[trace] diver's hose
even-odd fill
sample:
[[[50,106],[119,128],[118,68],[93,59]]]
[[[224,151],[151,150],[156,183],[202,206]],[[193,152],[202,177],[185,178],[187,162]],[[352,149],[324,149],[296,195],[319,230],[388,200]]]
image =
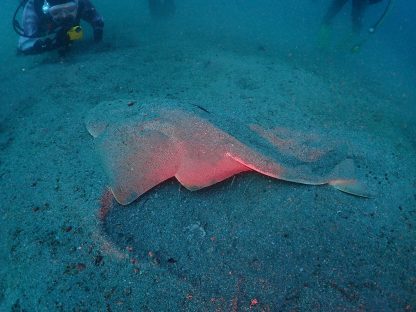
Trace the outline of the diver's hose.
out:
[[[19,35],[22,36],[26,36],[24,33],[24,31],[19,22],[17,19],[17,15],[19,11],[28,1],[29,0],[21,0],[15,11],[13,15],[12,23],[14,31]]]
[[[368,30],[369,35],[365,36],[367,37],[361,40],[361,41],[357,43],[351,48],[351,52],[354,53],[358,52],[361,48],[364,43],[368,41],[370,36],[375,33],[377,29],[381,24],[382,23],[389,12],[393,4],[393,0],[389,0],[383,12],[376,22]]]
[[[29,0],[21,0],[15,11],[13,15],[12,23],[14,31],[20,36],[22,37],[29,38],[36,38],[45,37],[45,35],[41,36],[43,35],[36,34],[30,35],[25,34],[23,27],[22,27],[17,19],[17,15],[21,8],[23,8]],[[47,34],[50,35],[52,34]]]
[[[393,4],[393,0],[389,0],[387,4],[385,9],[382,14],[379,18],[373,25],[373,26],[368,29],[369,33],[374,33],[380,25],[382,23],[389,12]]]

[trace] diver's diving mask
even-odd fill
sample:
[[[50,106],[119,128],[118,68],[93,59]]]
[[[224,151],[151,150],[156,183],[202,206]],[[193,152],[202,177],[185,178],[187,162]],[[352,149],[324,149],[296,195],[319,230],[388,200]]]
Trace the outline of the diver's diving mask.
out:
[[[69,1],[66,3],[50,6],[48,2],[46,0],[43,5],[42,9],[44,13],[49,15],[54,21],[59,22],[64,21],[70,19],[75,19],[77,15],[78,7],[78,2],[79,1],[75,0],[73,1]]]

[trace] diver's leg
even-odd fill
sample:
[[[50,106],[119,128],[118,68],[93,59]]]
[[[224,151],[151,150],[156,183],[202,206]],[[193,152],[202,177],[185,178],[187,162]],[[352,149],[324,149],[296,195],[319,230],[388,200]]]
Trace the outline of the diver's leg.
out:
[[[332,0],[331,4],[327,10],[327,11],[323,18],[319,34],[318,44],[321,48],[325,49],[329,47],[331,40],[332,36],[331,25],[332,21],[334,18],[340,11],[346,3],[349,0]]]
[[[333,0],[325,15],[324,16],[322,23],[324,25],[328,25],[332,22],[333,18],[337,15],[346,3],[349,0]]]
[[[165,0],[164,2],[165,12],[167,16],[175,15],[174,14],[176,9],[174,0]]]
[[[152,17],[163,18],[161,17],[166,17],[174,15],[175,11],[175,5],[174,0],[148,0],[149,8],[150,14],[151,12]]]
[[[367,0],[353,0],[352,5],[352,29],[355,34],[357,34],[361,31],[362,27],[362,20],[365,9],[367,5]]]
[[[152,17],[156,17],[160,15],[161,8],[161,4],[160,0],[148,0],[148,3],[149,11]]]

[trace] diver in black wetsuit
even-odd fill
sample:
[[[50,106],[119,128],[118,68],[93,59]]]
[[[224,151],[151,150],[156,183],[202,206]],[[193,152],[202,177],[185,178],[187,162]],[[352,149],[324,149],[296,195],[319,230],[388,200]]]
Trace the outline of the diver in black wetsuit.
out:
[[[90,0],[27,0],[25,3],[22,18],[22,26],[14,24],[19,33],[18,50],[25,54],[35,54],[56,49],[62,53],[68,50],[72,42],[82,37],[82,30],[80,26],[80,21],[84,20],[90,24],[93,30],[94,41],[98,42],[102,40],[104,24],[103,18],[98,12]]]
[[[355,34],[357,34],[361,31],[362,27],[362,20],[364,12],[366,8],[369,4],[373,4],[381,2],[383,0],[352,0],[352,12],[351,16],[352,20],[352,29]],[[335,17],[349,0],[333,0],[326,13],[324,17],[322,22],[323,26],[329,27]]]

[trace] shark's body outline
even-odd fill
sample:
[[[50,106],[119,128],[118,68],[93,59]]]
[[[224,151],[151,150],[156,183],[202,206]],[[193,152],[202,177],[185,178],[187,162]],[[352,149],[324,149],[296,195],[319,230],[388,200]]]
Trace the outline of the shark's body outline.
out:
[[[213,185],[243,171],[255,171],[273,178],[304,184],[317,185],[328,184],[341,191],[363,197],[367,197],[367,191],[353,176],[353,159],[347,159],[334,166],[330,172],[317,175],[302,160],[295,166],[281,165],[277,159],[281,157],[297,161],[301,152],[296,153],[296,147],[279,154],[274,141],[281,145],[286,141],[278,139],[276,135],[260,127],[239,129],[241,125],[231,121],[222,128],[218,127],[208,111],[197,106],[191,107],[180,105],[175,102],[157,100],[141,103],[121,100],[101,103],[91,111],[86,120],[86,128],[95,139],[101,153],[105,168],[110,180],[110,189],[119,204],[127,205],[155,186],[168,179],[174,177],[185,187],[190,190],[196,190]],[[239,132],[243,138],[237,138],[228,132]]]

